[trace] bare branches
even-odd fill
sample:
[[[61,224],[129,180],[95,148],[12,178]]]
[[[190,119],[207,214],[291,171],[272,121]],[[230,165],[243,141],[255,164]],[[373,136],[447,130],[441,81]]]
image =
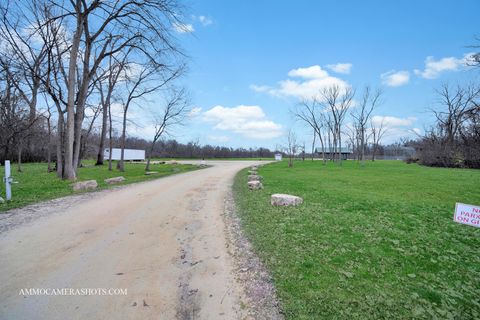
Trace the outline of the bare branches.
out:
[[[145,170],[150,171],[150,162],[152,153],[157,141],[170,132],[168,131],[179,125],[182,125],[187,116],[190,111],[190,104],[185,88],[176,89],[178,88],[171,88],[165,99],[165,105],[162,110],[154,115],[155,123],[155,131],[148,155],[147,164]]]

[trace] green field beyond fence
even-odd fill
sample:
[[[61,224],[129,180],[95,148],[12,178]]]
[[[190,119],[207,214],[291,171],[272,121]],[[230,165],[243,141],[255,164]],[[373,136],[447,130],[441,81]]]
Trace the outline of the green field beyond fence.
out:
[[[264,190],[250,192],[246,187],[247,174],[245,170],[238,174],[234,186],[237,208],[247,233],[260,257],[272,273],[284,313],[288,319],[480,319],[480,229],[455,223],[453,213],[456,202],[480,205],[480,170],[449,169],[425,167],[393,161],[368,162],[363,168],[353,161],[344,162],[342,167],[329,163],[325,168],[320,161],[297,161],[292,169],[284,161],[259,168],[259,174],[264,177]],[[274,193],[287,193],[304,197],[304,204],[297,208],[279,208],[270,206],[270,195]]]

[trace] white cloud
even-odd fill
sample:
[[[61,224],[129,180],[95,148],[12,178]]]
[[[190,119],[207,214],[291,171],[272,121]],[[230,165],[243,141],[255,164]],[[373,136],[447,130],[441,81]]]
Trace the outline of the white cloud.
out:
[[[230,137],[222,135],[210,135],[209,134],[208,139],[212,141],[224,143],[224,142],[228,142],[230,139]]]
[[[208,26],[212,24],[213,24],[213,20],[209,17],[202,15],[201,14],[198,18],[199,22],[204,26]]]
[[[418,119],[414,117],[410,117],[402,118],[391,116],[372,116],[372,124],[378,128],[383,122],[383,126],[385,133],[382,143],[392,143],[402,138],[413,138],[422,132],[420,128],[413,127],[413,125]]]
[[[256,92],[267,92],[272,89],[270,86],[266,86],[266,85],[261,86],[253,84],[251,86],[250,84],[250,89]]]
[[[425,61],[425,67],[424,71],[416,69],[414,71],[415,74],[422,77],[426,79],[434,79],[439,77],[441,73],[449,71],[457,71],[462,69],[466,67],[468,62],[472,55],[472,53],[467,53],[461,58],[451,57],[447,57],[437,60],[432,56],[428,56]]]
[[[195,30],[192,24],[182,23],[175,22],[173,25],[175,31],[179,33],[191,33],[195,31]]]
[[[336,64],[332,64],[326,65],[326,67],[334,72],[344,74],[349,74],[353,65],[350,63],[338,63]]]
[[[381,124],[383,122],[384,125],[390,127],[409,126],[413,124],[413,123],[418,119],[414,117],[400,118],[391,116],[373,116],[372,119],[372,123],[377,126]]]
[[[290,96],[302,99],[310,99],[313,97],[318,96],[323,89],[336,85],[342,90],[350,87],[348,83],[341,79],[336,77],[330,76],[327,71],[323,70],[320,66],[316,65],[309,67],[294,69],[287,73],[291,77],[303,78],[300,80],[287,79],[279,82],[277,87],[272,87],[261,85],[256,85],[254,84],[249,87],[256,92],[265,92],[275,96],[286,97]]]
[[[260,139],[269,139],[278,137],[283,134],[282,126],[266,118],[266,116],[261,107],[257,106],[247,106],[242,105],[231,108],[220,106],[216,106],[203,113],[203,120],[214,124],[214,129],[234,132],[249,138]]]
[[[203,108],[197,107],[193,107],[188,114],[188,117],[192,118],[197,116],[201,113],[202,109]]]
[[[407,71],[398,71],[392,70],[385,73],[381,74],[382,83],[387,86],[396,87],[404,85],[408,83],[410,79],[410,73]]]
[[[289,71],[288,75],[291,77],[298,77],[310,79],[316,79],[328,77],[328,73],[319,66],[315,65],[310,67],[294,69],[290,71]]]

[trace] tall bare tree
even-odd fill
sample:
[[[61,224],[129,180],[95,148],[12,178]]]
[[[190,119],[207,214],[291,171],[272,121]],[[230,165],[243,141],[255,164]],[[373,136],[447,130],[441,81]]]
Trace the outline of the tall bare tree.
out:
[[[303,100],[300,104],[299,103],[294,111],[295,117],[305,123],[312,128],[314,134],[313,141],[318,136],[321,145],[323,156],[323,163],[326,164],[325,153],[325,146],[324,142],[323,133],[326,125],[324,119],[323,113],[325,109],[324,105],[314,96],[311,100]],[[313,151],[315,142],[313,142],[312,153],[313,157]]]
[[[167,96],[165,100],[165,105],[159,113],[155,112],[153,117],[155,120],[155,131],[147,156],[147,162],[145,170],[149,172],[151,159],[156,143],[167,134],[174,127],[183,124],[184,121],[190,110],[188,98],[187,98],[185,89],[180,89],[172,88]]]
[[[349,87],[341,88],[337,85],[334,85],[322,90],[320,94],[323,101],[325,101],[326,107],[330,114],[332,122],[331,129],[332,129],[334,153],[338,155],[338,160],[341,166],[342,160],[341,151],[342,153],[342,131],[346,115],[352,104],[356,91]]]
[[[374,122],[376,121],[371,120],[371,125],[372,147],[372,156],[371,161],[375,161],[376,154],[379,146],[380,146],[381,141],[387,131],[387,128],[385,124],[385,119],[383,118],[377,123]]]
[[[53,25],[64,30],[64,45],[57,45],[55,65],[49,67],[49,72],[58,72],[54,77],[57,84],[61,84],[63,90],[61,100],[58,95],[51,98],[66,104],[59,116],[66,116],[61,133],[63,137],[62,157],[56,160],[62,162],[61,176],[66,179],[75,179],[80,156],[82,128],[89,91],[98,69],[109,57],[126,50],[134,50],[136,62],[157,65],[156,72],[169,73],[178,62],[180,52],[172,34],[174,25],[180,23],[182,7],[173,0],[111,0],[97,1],[73,0],[65,2],[61,1],[33,0],[20,0],[13,2],[7,1],[5,19],[9,20],[18,17],[21,24],[34,30],[28,35],[20,34],[16,36],[25,37],[36,35],[36,39],[45,39],[37,36]],[[10,30],[16,27],[15,23],[6,24]]]
[[[158,69],[162,67],[160,65],[154,64],[139,65],[135,63],[126,65],[124,74],[126,79],[125,84],[125,91],[127,95],[123,100],[122,104],[123,108],[121,143],[121,158],[117,165],[117,169],[123,172],[124,170],[124,154],[126,134],[127,124],[127,114],[131,105],[151,94],[158,91],[174,80],[181,76],[184,70],[182,65],[172,72],[168,74],[161,73]]]
[[[367,129],[371,119],[372,113],[375,109],[379,105],[381,101],[382,91],[378,89],[372,92],[371,88],[367,85],[363,91],[363,95],[359,107],[354,110],[351,114],[354,120],[354,125],[357,136],[356,140],[358,141],[357,149],[358,155],[358,159],[363,167],[364,165],[365,151],[367,143],[368,134]]]

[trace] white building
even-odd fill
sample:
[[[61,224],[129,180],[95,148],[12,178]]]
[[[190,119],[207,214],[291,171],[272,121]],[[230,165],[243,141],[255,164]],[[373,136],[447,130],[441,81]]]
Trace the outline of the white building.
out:
[[[145,159],[145,150],[135,149],[124,149],[124,160],[127,161],[144,161]],[[113,148],[112,151],[112,160],[121,160],[121,149],[119,148]],[[109,159],[110,148],[109,150],[108,148],[104,150],[104,157],[105,159]]]

